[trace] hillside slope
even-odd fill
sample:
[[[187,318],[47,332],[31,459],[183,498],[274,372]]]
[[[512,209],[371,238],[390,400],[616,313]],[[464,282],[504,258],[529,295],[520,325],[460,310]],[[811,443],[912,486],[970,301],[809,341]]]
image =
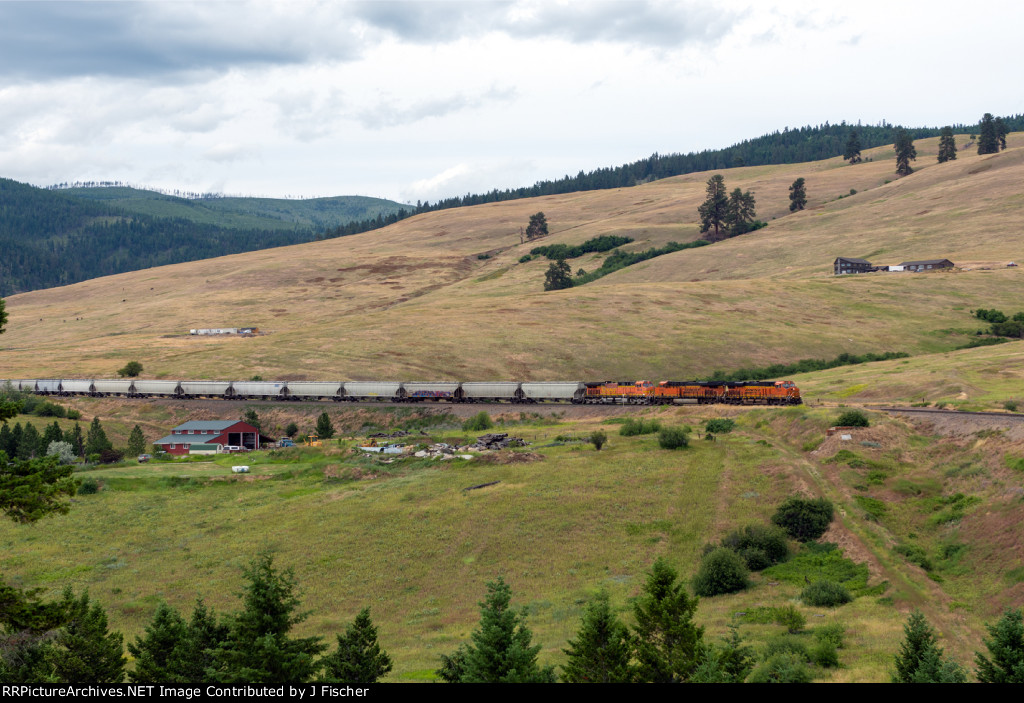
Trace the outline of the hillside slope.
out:
[[[968,312],[977,307],[1020,309],[1021,269],[1005,269],[1006,261],[1024,258],[1024,197],[1024,135],[1015,133],[1006,152],[982,157],[965,150],[954,163],[936,164],[937,139],[919,140],[915,174],[897,180],[891,147],[865,151],[865,162],[851,167],[838,159],[794,165],[737,168],[723,171],[727,186],[753,190],[767,228],[722,242],[649,260],[578,288],[554,292],[542,291],[546,259],[517,263],[533,244],[520,244],[520,229],[538,209],[546,214],[552,232],[542,243],[577,243],[602,234],[631,235],[630,251],[699,237],[696,213],[709,173],[687,175],[624,189],[558,195],[422,214],[367,234],[142,271],[9,298],[10,328],[1,340],[7,373],[15,377],[110,375],[129,358],[143,362],[147,376],[248,378],[430,379],[683,378],[743,366],[852,352],[906,351],[915,354],[950,350],[980,327]],[[952,273],[831,276],[835,256],[863,257],[892,265],[908,259],[950,258],[965,269]],[[268,334],[254,338],[189,338],[190,327],[257,325]],[[806,178],[810,209],[790,215],[787,186],[797,177]],[[572,268],[594,269],[604,254],[570,260]]]

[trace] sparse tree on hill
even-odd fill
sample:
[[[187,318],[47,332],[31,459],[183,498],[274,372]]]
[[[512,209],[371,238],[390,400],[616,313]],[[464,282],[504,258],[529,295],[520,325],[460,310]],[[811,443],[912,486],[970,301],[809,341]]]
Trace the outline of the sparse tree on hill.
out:
[[[807,203],[807,199],[805,183],[805,179],[802,176],[794,181],[789,190],[790,205],[789,208],[791,212],[804,209]]]
[[[258,431],[261,430],[261,421],[256,411],[252,408],[247,408],[243,416],[242,421],[256,428]]]
[[[848,160],[851,164],[855,164],[861,162],[861,145],[856,130],[851,130],[844,152],[844,160]]]
[[[357,616],[353,623],[347,626],[345,634],[337,636],[338,646],[336,651],[324,658],[326,681],[364,684],[375,683],[383,676],[392,670],[392,661],[387,652],[381,649],[377,640],[377,630],[370,619],[369,608],[364,608]]]
[[[729,198],[727,194],[723,176],[715,174],[708,180],[706,188],[706,198],[703,204],[697,209],[701,222],[700,233],[705,233],[714,228],[713,240],[721,239],[721,230],[726,226],[729,215]]]
[[[916,159],[916,150],[913,143],[913,140],[908,131],[902,128],[896,128],[894,140],[894,148],[896,155],[896,160],[897,166],[896,173],[900,176],[906,176],[912,174],[913,170],[909,162]]]
[[[560,259],[550,264],[545,276],[544,290],[548,291],[565,289],[573,286],[573,282],[571,276],[571,269],[564,259]]]
[[[727,215],[727,223],[729,235],[734,236],[740,235],[755,229],[754,224],[756,216],[755,208],[756,204],[753,193],[749,190],[744,192],[739,188],[735,188],[729,196]]]
[[[144,435],[139,425],[135,425],[128,439],[127,451],[130,456],[136,456],[145,453],[146,443]]]
[[[316,425],[316,433],[320,439],[329,439],[333,437],[335,432],[333,425],[327,412],[325,410],[318,418]]]
[[[526,230],[526,236],[528,240],[533,240],[548,234],[548,227],[545,216],[542,211],[530,216],[529,223]]]
[[[941,163],[957,159],[957,151],[955,143],[955,138],[951,127],[947,126],[941,129],[938,153],[938,162]]]
[[[1007,136],[1010,131],[1000,116],[995,119],[995,128],[1000,150],[1005,150],[1007,147]]]
[[[568,640],[568,648],[562,651],[568,656],[568,661],[563,667],[562,680],[569,683],[631,683],[636,681],[636,671],[631,662],[633,653],[633,638],[626,626],[620,622],[611,609],[607,592],[602,591],[588,604],[575,640]]]
[[[6,325],[8,318],[8,316],[5,310],[5,303],[4,299],[0,298],[0,334],[6,331]]]
[[[999,152],[999,139],[994,118],[991,113],[985,113],[980,124],[977,153],[981,155],[995,153]]]

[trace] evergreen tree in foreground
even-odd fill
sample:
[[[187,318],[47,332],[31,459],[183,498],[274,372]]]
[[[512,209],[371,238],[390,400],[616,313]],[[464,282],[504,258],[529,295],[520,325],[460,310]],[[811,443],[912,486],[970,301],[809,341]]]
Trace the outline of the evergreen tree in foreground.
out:
[[[119,683],[123,680],[126,661],[123,651],[123,636],[119,633],[109,631],[106,614],[98,603],[91,603],[87,592],[75,600],[69,587],[64,593],[62,603],[67,619],[51,645],[47,645],[44,657],[58,680],[62,682],[87,683]]]
[[[900,176],[906,176],[912,174],[913,170],[909,162],[916,159],[916,150],[909,132],[902,128],[895,129],[894,146],[897,166],[896,173]]]
[[[479,626],[471,635],[471,643],[462,645],[451,657],[442,656],[442,667],[438,672],[443,680],[451,682],[474,683],[553,683],[555,679],[553,667],[540,667],[536,661],[541,645],[531,646],[532,634],[524,623],[525,613],[510,609],[510,588],[500,576],[496,581],[487,584],[488,593],[484,602],[480,603],[481,619]]]
[[[754,668],[756,658],[752,648],[744,644],[737,625],[729,625],[730,635],[718,645],[710,644],[701,647],[698,665],[691,679],[692,683],[743,683]]]
[[[953,130],[948,126],[941,129],[938,153],[938,162],[941,163],[957,159],[957,152]]]
[[[272,556],[265,553],[255,558],[244,572],[247,583],[243,592],[244,610],[229,617],[229,631],[225,641],[215,652],[215,668],[209,673],[215,681],[222,683],[298,683],[313,680],[320,668],[317,658],[326,648],[320,637],[292,638],[288,636],[292,627],[305,619],[305,614],[297,612],[300,602],[295,592],[296,588],[293,572],[289,569],[281,572],[274,568]]]
[[[966,681],[966,675],[962,667],[955,662],[943,659],[941,648],[937,646],[935,632],[920,611],[914,611],[904,626],[905,638],[895,659],[895,670],[892,675],[892,683],[961,683]]]
[[[333,425],[327,412],[325,410],[318,418],[316,425],[316,433],[320,439],[328,439],[332,438],[335,432]]]
[[[94,417],[91,424],[86,437],[84,449],[86,456],[94,454],[100,454],[105,450],[109,450],[113,449],[113,445],[108,439],[101,425],[98,417]]]
[[[563,681],[570,683],[631,683],[636,681],[636,672],[631,662],[633,650],[633,639],[627,627],[619,621],[611,610],[607,592],[602,591],[586,608],[576,639],[568,642],[569,648],[562,650],[570,658],[563,668]]]
[[[129,674],[129,681],[133,683],[186,683],[202,681],[201,677],[195,680],[182,678],[174,668],[174,661],[185,639],[186,623],[176,609],[161,601],[150,624],[146,626],[144,636],[137,638],[135,642],[126,646],[135,660],[134,669]]]
[[[790,205],[789,208],[791,212],[804,209],[807,203],[807,199],[805,183],[805,179],[802,176],[794,181],[789,190]]]
[[[860,163],[862,159],[861,156],[861,144],[856,130],[851,130],[844,152],[843,158],[853,164]]]
[[[139,425],[135,425],[128,439],[127,451],[130,456],[137,456],[145,453],[146,444],[144,435]]]
[[[1024,683],[1024,611],[1020,608],[1013,610],[1007,610],[993,627],[986,624],[990,637],[983,640],[991,658],[980,653],[976,653],[977,677],[981,683]]]
[[[364,608],[347,628],[345,634],[337,636],[338,646],[336,651],[324,659],[325,680],[331,682],[368,684],[375,683],[383,676],[392,670],[392,661],[386,652],[380,648],[377,639],[377,630],[370,619],[369,608]]]
[[[677,572],[660,557],[653,565],[642,594],[634,604],[634,613],[637,623],[634,627],[637,640],[637,659],[639,663],[639,677],[641,681],[659,683],[687,682],[696,667],[699,649],[703,639],[704,629],[695,625],[693,619],[699,599],[689,597],[684,585],[677,581]]]

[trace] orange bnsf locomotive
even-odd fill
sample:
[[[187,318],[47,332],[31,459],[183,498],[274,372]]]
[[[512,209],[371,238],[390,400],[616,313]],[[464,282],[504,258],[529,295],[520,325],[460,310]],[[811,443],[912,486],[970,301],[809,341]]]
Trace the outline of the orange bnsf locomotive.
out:
[[[650,381],[587,383],[584,403],[658,404],[709,404],[713,403],[747,405],[761,404],[766,405],[796,405],[802,403],[800,392],[792,381],[721,382],[711,381],[691,381],[687,382],[663,381],[657,384]]]

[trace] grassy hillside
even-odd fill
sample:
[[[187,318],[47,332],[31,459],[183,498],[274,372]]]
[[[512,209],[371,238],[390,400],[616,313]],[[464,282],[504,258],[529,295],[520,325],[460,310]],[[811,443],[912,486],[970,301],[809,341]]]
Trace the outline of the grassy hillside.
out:
[[[543,292],[546,259],[517,263],[534,244],[521,244],[519,234],[531,213],[545,211],[552,233],[540,243],[577,244],[600,234],[629,235],[636,240],[624,248],[635,250],[698,238],[697,212],[709,174],[691,174],[630,188],[552,196],[423,214],[368,234],[143,271],[9,298],[10,328],[1,339],[7,372],[14,377],[109,376],[129,358],[143,362],[146,376],[166,377],[395,379],[502,378],[682,378],[745,366],[854,353],[900,351],[916,354],[945,352],[968,341],[980,326],[969,311],[978,307],[1018,310],[1021,269],[1004,268],[1009,259],[1023,259],[1024,202],[1018,186],[1024,176],[1024,134],[1010,134],[1008,151],[983,157],[965,150],[954,163],[935,164],[937,139],[919,140],[915,174],[897,180],[891,147],[865,151],[866,162],[851,166],[838,159],[795,165],[746,167],[723,171],[727,186],[753,190],[767,228],[726,241],[649,260],[576,289]],[[951,258],[962,269],[952,273],[831,276],[835,256],[867,257],[879,264],[926,258]],[[268,334],[250,339],[188,338],[190,327],[257,325]],[[788,187],[797,176],[806,178],[810,209],[789,214]],[[590,254],[570,262],[573,269],[594,270],[605,255]]]
[[[360,220],[396,212],[403,206],[393,201],[362,196],[340,196],[297,200],[247,197],[233,197],[198,199],[188,199],[143,189],[111,186],[105,187],[62,188],[61,193],[85,200],[103,202],[117,207],[127,212],[162,217],[178,217],[199,223],[210,224],[233,229],[278,229],[322,231],[353,220]]]
[[[220,611],[236,609],[242,568],[255,553],[270,548],[282,566],[294,567],[310,617],[300,631],[333,637],[363,606],[370,606],[383,644],[396,660],[392,680],[423,679],[475,626],[486,581],[503,574],[514,590],[514,603],[525,606],[545,663],[560,663],[587,600],[604,587],[626,621],[653,559],[663,555],[688,579],[695,572],[702,547],[737,527],[768,520],[776,504],[792,493],[829,496],[838,506],[837,518],[827,537],[864,568],[862,594],[851,604],[835,609],[805,607],[794,600],[803,587],[803,572],[755,576],[750,591],[702,600],[696,617],[712,640],[725,635],[728,623],[742,623],[744,636],[760,649],[783,629],[755,617],[765,609],[795,603],[813,627],[837,622],[847,629],[840,669],[817,672],[827,681],[885,681],[908,609],[921,607],[938,629],[947,652],[968,664],[987,620],[1022,597],[1020,547],[1004,528],[1020,517],[1020,502],[1008,488],[1019,483],[1019,473],[1003,464],[1001,455],[1020,456],[1022,446],[998,435],[960,439],[930,437],[905,421],[872,415],[873,425],[842,446],[838,437],[822,441],[835,411],[803,408],[752,411],[687,408],[653,412],[666,424],[698,426],[723,412],[738,419],[737,430],[712,442],[696,439],[686,451],[660,450],[654,436],[620,437],[617,417],[600,414],[578,420],[510,415],[507,430],[534,443],[523,452],[443,462],[411,458],[390,464],[356,456],[349,441],[322,451],[302,448],[246,457],[253,474],[232,478],[230,456],[208,463],[129,466],[81,474],[99,480],[101,492],[76,497],[71,514],[28,526],[0,523],[1,565],[7,580],[55,594],[66,585],[85,588],[106,607],[113,625],[132,637],[140,633],[161,599],[187,611],[198,596]],[[576,441],[552,447],[552,439],[586,435],[601,427],[610,438],[602,452]],[[412,427],[413,418],[364,411],[368,423]],[[455,422],[442,419],[428,430],[433,440],[463,435]],[[927,572],[893,549],[910,544]],[[334,411],[337,425],[352,427],[352,410]],[[75,401],[87,412],[111,401]],[[498,484],[473,492],[464,488],[494,481]]]

